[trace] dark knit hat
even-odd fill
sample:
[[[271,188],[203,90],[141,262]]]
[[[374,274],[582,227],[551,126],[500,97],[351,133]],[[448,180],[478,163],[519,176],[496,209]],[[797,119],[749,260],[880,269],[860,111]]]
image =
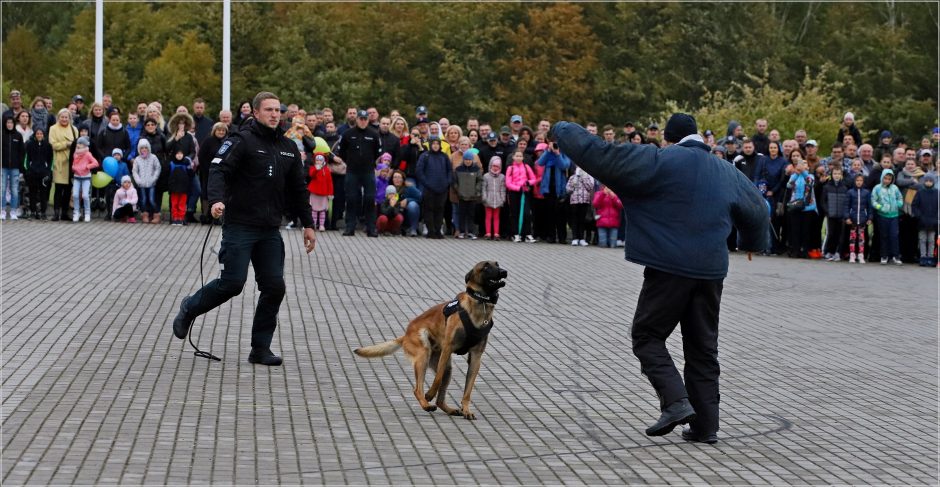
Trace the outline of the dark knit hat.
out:
[[[674,113],[669,119],[666,125],[664,135],[665,140],[673,143],[677,143],[687,136],[697,133],[697,127],[695,119],[690,115],[682,113]]]

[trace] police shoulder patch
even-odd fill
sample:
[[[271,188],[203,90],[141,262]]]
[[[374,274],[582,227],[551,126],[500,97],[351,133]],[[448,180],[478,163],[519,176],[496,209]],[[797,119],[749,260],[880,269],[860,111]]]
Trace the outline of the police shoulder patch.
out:
[[[216,154],[220,155],[224,155],[227,151],[233,144],[230,140],[226,140],[221,146]]]

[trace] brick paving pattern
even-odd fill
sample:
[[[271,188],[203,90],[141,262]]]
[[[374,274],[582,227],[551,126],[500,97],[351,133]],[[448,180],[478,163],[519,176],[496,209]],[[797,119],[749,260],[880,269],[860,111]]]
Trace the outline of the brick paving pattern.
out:
[[[170,323],[181,297],[199,285],[199,255],[206,228],[95,223],[62,224],[22,221],[2,224],[2,484],[432,484],[938,484],[938,275],[935,269],[800,261],[732,255],[721,314],[722,426],[719,445],[683,443],[678,433],[650,439],[642,432],[656,417],[657,400],[631,352],[628,332],[643,270],[624,261],[621,250],[476,241],[343,237],[334,232],[319,235],[316,253],[305,257],[299,231],[285,229],[287,294],[272,348],[286,359],[283,367],[267,368],[246,363],[256,291],[252,273],[242,295],[195,323],[198,344],[224,358],[220,363],[194,357],[188,344],[173,338]],[[351,349],[401,335],[410,317],[462,290],[462,277],[477,260],[494,259],[511,272],[496,312],[496,322],[472,399],[477,422],[421,411],[411,393],[413,373],[401,354],[371,361],[353,356]],[[449,402],[459,403],[466,363],[458,357]],[[206,279],[218,275],[216,257],[207,251]],[[679,330],[668,343],[681,367]]]

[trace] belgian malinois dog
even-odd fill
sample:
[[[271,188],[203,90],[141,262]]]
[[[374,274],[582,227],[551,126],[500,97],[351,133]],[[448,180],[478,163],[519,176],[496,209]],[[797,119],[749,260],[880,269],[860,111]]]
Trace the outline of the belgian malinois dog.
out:
[[[439,408],[447,414],[474,420],[475,416],[470,409],[470,398],[474,382],[479,372],[482,355],[487,343],[488,334],[493,325],[493,311],[498,298],[498,290],[504,286],[508,273],[493,261],[484,261],[475,265],[465,277],[466,291],[459,294],[452,301],[435,305],[411,321],[403,336],[383,343],[356,349],[355,354],[369,358],[389,355],[401,348],[413,364],[416,379],[414,394],[423,410],[431,412]],[[462,355],[468,354],[468,367],[465,386],[460,409],[446,405],[446,390],[451,379],[452,363],[452,354]],[[428,392],[424,392],[424,380],[428,366],[435,368],[436,374]],[[429,403],[436,398],[435,406]]]

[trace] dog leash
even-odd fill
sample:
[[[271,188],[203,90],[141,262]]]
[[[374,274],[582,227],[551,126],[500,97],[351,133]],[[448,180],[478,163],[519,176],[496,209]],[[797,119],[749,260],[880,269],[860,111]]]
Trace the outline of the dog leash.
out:
[[[196,320],[192,320],[187,331],[188,339],[189,343],[195,351],[194,352],[194,356],[208,359],[216,361],[221,361],[221,358],[207,351],[200,350],[196,344],[192,341],[192,328]],[[201,287],[205,287],[204,266],[204,259],[206,248],[215,222],[211,222],[205,237],[200,254],[200,267]],[[205,314],[203,314],[201,326],[203,326],[205,321]],[[202,303],[202,293],[200,296],[200,306]]]

